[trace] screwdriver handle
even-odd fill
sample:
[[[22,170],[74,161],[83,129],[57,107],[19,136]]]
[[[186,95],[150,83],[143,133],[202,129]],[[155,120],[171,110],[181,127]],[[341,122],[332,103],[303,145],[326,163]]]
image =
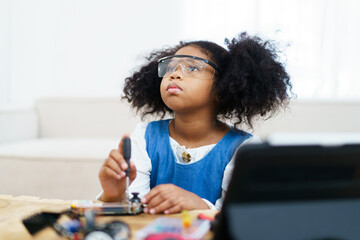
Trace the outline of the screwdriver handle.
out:
[[[128,165],[128,167],[125,172],[126,172],[126,176],[130,176],[129,175],[130,168],[129,163],[131,156],[131,141],[129,137],[125,137],[123,140],[123,156],[125,159]]]

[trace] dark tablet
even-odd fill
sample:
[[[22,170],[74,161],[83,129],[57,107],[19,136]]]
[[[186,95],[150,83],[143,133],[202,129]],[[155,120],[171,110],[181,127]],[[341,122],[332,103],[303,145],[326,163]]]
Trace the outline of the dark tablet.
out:
[[[246,146],[239,150],[235,159],[235,166],[230,184],[224,202],[219,224],[215,233],[215,239],[275,239],[279,240],[286,239],[313,240],[338,239],[360,239],[360,145],[355,144],[351,145],[324,146],[316,145],[301,145],[273,146],[266,144]]]

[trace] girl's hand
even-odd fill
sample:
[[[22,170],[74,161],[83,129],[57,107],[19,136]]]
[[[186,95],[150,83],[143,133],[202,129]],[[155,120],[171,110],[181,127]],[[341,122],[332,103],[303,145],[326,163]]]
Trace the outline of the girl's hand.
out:
[[[193,193],[183,189],[175,185],[171,184],[161,184],[151,189],[149,193],[141,199],[141,203],[147,204],[147,208],[145,208],[143,212],[152,214],[161,213],[169,214],[181,212],[182,210],[203,209],[208,209],[208,206],[200,197]]]
[[[130,160],[130,165],[129,167],[127,163],[123,156],[123,139],[129,135],[124,135],[120,142],[119,146],[117,150],[112,150],[109,155],[100,169],[99,174],[99,178],[103,191],[101,198],[101,200],[106,202],[119,201],[123,200],[126,196],[125,197],[126,185],[126,177],[125,170],[130,167],[129,179],[129,185],[135,179],[136,175],[136,168],[134,164]]]

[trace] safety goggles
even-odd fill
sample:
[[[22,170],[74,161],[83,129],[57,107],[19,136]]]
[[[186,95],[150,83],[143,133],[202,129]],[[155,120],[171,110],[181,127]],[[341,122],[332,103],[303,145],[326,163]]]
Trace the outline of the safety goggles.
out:
[[[211,78],[214,76],[215,71],[220,72],[218,67],[210,61],[206,59],[189,55],[170,55],[172,56],[167,56],[158,60],[158,77],[168,77],[180,68],[184,76],[204,79]]]

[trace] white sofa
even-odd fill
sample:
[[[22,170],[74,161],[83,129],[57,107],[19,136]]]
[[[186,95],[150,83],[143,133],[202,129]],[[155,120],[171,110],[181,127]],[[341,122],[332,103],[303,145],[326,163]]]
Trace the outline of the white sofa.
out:
[[[30,195],[45,198],[76,199],[93,199],[101,189],[98,179],[98,171],[103,161],[108,155],[111,149],[117,148],[119,140],[124,133],[131,133],[135,126],[140,120],[130,109],[128,104],[123,102],[116,98],[47,98],[38,100],[34,108],[24,109],[7,108],[0,109],[0,194],[19,195]],[[256,123],[254,133],[260,136],[264,140],[271,134],[284,132],[283,136],[309,139],[309,133],[341,133],[347,137],[354,133],[360,133],[360,103],[352,102],[325,102],[293,101],[287,110],[264,122],[260,121]]]
[[[49,98],[39,100],[33,109],[0,109],[0,194],[39,196],[43,198],[76,199],[94,199],[97,194],[101,190],[97,174],[102,163],[112,149],[117,148],[119,140],[124,133],[131,133],[138,121],[134,114],[130,112],[127,104],[121,102],[120,99],[100,98],[93,99],[89,98],[80,99],[72,98]]]

